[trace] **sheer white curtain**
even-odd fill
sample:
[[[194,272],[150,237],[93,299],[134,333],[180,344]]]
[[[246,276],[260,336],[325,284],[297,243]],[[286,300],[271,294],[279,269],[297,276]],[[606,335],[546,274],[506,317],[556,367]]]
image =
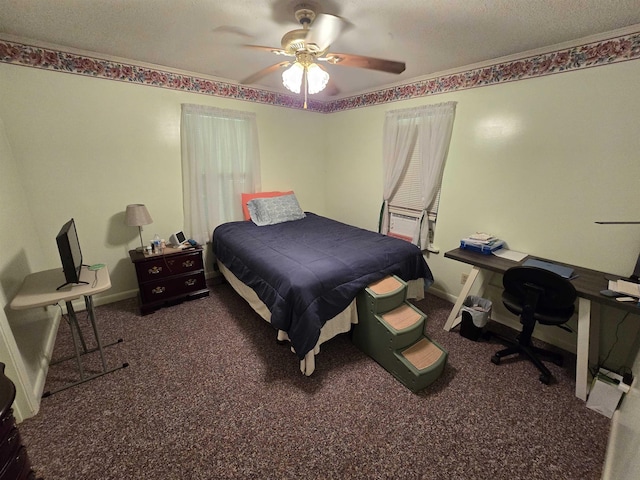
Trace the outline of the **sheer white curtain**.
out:
[[[439,104],[387,112],[385,120],[383,143],[384,185],[382,214],[380,232],[386,234],[389,229],[389,217],[388,213],[389,201],[393,196],[400,184],[402,175],[408,164],[416,142],[419,141],[421,146],[421,171],[422,175],[420,196],[421,214],[413,234],[412,243],[421,245],[422,225],[427,209],[434,199],[441,184],[445,161],[448,151],[454,122],[456,102],[447,102]]]
[[[181,141],[185,230],[190,237],[202,244],[210,240],[214,228],[223,223],[242,219],[241,194],[260,191],[260,169],[257,127],[255,114],[251,113],[191,104],[182,104]]]
[[[389,230],[389,201],[399,186],[401,178],[407,167],[417,138],[416,132],[418,120],[417,116],[402,114],[403,111],[392,111],[386,113],[385,117],[383,143],[383,203],[380,222],[380,233],[386,234]]]

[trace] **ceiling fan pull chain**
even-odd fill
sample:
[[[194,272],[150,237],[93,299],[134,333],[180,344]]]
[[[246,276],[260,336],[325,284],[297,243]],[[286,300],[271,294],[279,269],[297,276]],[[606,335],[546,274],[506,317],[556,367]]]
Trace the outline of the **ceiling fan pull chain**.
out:
[[[307,72],[307,68],[305,65],[303,73],[303,79],[304,85],[303,83],[304,89],[304,103],[303,108],[307,110],[307,103],[308,87]]]

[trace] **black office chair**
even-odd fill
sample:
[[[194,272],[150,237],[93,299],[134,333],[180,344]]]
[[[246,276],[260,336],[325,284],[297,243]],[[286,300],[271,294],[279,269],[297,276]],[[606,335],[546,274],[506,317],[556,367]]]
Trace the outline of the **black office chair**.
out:
[[[503,279],[504,290],[502,297],[503,303],[508,310],[519,317],[523,328],[520,334],[513,340],[501,338],[509,347],[495,353],[491,360],[494,364],[499,365],[502,358],[516,354],[525,355],[541,372],[539,379],[543,384],[548,384],[551,378],[551,374],[539,357],[552,361],[561,367],[563,359],[561,355],[555,352],[533,346],[531,337],[536,323],[559,326],[567,322],[571,317],[575,309],[576,290],[570,281],[550,271],[534,267],[519,266],[511,268],[505,272]]]

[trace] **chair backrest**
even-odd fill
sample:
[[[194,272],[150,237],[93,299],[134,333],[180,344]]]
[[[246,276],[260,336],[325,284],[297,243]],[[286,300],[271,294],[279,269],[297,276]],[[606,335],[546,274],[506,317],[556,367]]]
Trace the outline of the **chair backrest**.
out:
[[[570,307],[574,304],[577,294],[575,288],[569,280],[553,272],[541,268],[526,266],[518,266],[510,268],[506,271],[503,277],[503,284],[505,291],[517,297],[524,303],[526,298],[531,295],[532,290],[535,290],[537,294],[537,307],[547,309],[562,309]]]

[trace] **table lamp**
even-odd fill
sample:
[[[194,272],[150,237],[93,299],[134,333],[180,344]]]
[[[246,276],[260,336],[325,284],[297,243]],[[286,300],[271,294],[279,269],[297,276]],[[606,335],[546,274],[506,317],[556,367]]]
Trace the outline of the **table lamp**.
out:
[[[151,217],[145,205],[143,204],[131,204],[126,206],[125,221],[126,226],[138,226],[141,246],[135,249],[138,251],[144,251],[144,244],[142,240],[142,225],[147,225],[153,222]]]

